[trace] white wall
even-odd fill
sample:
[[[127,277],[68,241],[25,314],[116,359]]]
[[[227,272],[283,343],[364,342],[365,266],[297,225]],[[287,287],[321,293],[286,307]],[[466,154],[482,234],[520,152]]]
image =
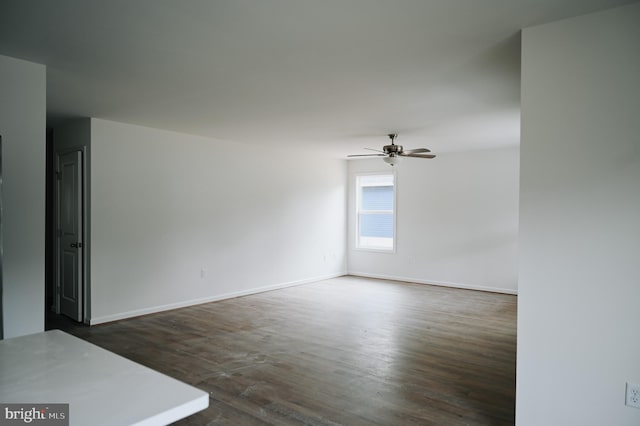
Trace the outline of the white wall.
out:
[[[519,177],[519,147],[440,154],[433,160],[425,160],[406,158],[396,167],[397,228],[397,253],[378,253],[355,249],[355,175],[361,172],[388,171],[392,168],[379,159],[353,160],[349,162],[350,190],[348,245],[348,266],[351,274],[460,287],[515,293],[517,288],[518,187]]]
[[[0,133],[2,137],[2,184],[3,210],[2,219],[4,252],[3,257],[3,307],[4,337],[8,338],[38,332],[44,330],[44,280],[45,218],[45,135],[46,79],[44,66],[0,55]]]
[[[521,426],[536,425],[640,425],[640,410],[624,406],[625,381],[640,383],[640,96],[640,4],[629,6],[527,29],[523,33],[520,258],[518,325],[517,424]]]
[[[346,165],[344,160],[322,159],[309,155],[295,156],[251,146],[96,119],[92,119],[91,205],[92,256],[91,260],[92,324],[133,315],[339,275],[345,274],[346,192]],[[208,276],[201,279],[201,269],[207,269]]]

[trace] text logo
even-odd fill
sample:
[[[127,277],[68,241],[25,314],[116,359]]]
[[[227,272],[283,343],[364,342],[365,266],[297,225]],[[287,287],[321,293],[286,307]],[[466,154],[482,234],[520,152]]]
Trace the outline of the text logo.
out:
[[[28,403],[22,404],[0,404],[0,426],[9,425],[26,425],[49,426],[69,426],[69,404],[32,404]]]

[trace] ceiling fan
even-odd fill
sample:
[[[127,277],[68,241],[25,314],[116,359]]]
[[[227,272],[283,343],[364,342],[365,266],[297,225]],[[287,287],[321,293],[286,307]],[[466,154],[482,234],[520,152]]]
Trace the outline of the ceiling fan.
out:
[[[391,141],[391,145],[385,145],[382,150],[367,148],[366,149],[379,152],[375,154],[348,155],[348,157],[375,157],[373,156],[383,157],[383,161],[393,166],[398,163],[399,157],[407,157],[431,159],[437,157],[433,154],[422,154],[431,152],[429,149],[423,148],[404,150],[402,145],[396,145],[394,142],[397,137],[397,134],[387,134]]]

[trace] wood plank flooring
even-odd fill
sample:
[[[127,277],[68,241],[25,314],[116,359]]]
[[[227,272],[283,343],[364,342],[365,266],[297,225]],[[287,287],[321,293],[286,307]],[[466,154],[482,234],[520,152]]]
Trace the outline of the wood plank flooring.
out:
[[[210,408],[178,423],[182,425],[465,425],[513,425],[515,414],[516,296],[352,277],[342,277],[311,284],[191,307],[92,327],[63,327],[75,335],[128,358],[209,392]]]

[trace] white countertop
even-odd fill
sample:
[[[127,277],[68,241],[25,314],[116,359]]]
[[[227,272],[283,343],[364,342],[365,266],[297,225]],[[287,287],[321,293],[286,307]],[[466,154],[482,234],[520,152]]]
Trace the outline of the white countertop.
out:
[[[45,332],[0,341],[0,403],[69,403],[70,426],[133,425],[165,425],[207,408],[209,403],[207,393],[170,377],[131,361],[59,330]]]

